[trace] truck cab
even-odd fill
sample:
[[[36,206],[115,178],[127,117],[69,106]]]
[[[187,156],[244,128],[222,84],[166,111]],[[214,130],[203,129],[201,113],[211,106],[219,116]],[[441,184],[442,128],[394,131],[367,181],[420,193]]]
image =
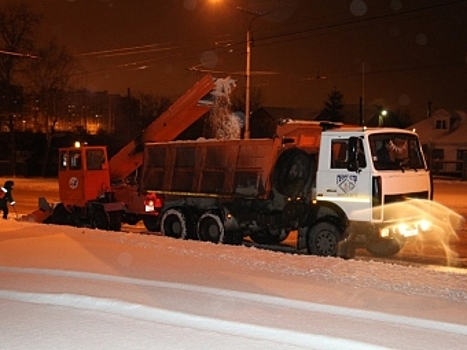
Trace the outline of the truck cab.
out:
[[[431,177],[416,133],[402,129],[357,127],[353,128],[328,130],[322,133],[314,200],[320,203],[320,208],[327,208],[347,219],[349,223],[347,235],[357,247],[360,243],[368,248],[374,255],[390,255],[399,250],[403,242],[423,230],[427,230],[427,222],[422,218],[420,205],[416,201],[428,200],[432,198],[432,186]],[[316,216],[327,215],[324,209]],[[382,246],[387,246],[385,251]]]
[[[59,167],[58,172],[60,199],[65,206],[78,206],[83,207],[88,201],[93,200],[104,194],[110,190],[110,180],[106,147],[102,146],[83,146],[77,144],[73,147],[63,148],[59,149]]]
[[[119,231],[121,227],[121,219],[125,209],[124,203],[117,201],[111,188],[106,146],[92,146],[77,144],[73,147],[59,148],[59,157],[58,172],[60,203],[53,208],[51,223],[63,224],[77,226],[89,226],[100,229]]]

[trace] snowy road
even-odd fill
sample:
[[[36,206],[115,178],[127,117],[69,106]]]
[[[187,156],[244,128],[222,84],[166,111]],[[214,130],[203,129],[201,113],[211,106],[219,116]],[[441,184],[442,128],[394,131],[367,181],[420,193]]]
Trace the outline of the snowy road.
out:
[[[389,259],[378,259],[372,256],[364,250],[357,250],[357,259],[384,261],[391,261],[399,264],[410,265],[428,265],[451,266],[463,268],[467,268],[467,220],[465,220],[462,227],[456,233],[458,237],[445,237],[444,241],[432,237],[409,244],[397,255]],[[18,178],[15,190],[15,198],[18,203],[17,208],[19,216],[32,212],[37,208],[38,197],[43,196],[51,203],[59,201],[57,179],[30,179]],[[467,182],[438,180],[435,184],[434,199],[438,202],[467,219]],[[148,233],[140,222],[137,226],[124,225],[123,231],[137,233],[139,232]],[[280,251],[291,252],[296,244],[292,236],[283,247],[272,248]],[[6,179],[0,177],[0,182],[3,183]],[[12,211],[11,216],[16,215]]]
[[[8,349],[213,349],[217,348],[232,349],[372,349],[387,348],[410,349],[462,349],[467,340],[467,278],[463,270],[438,271],[379,263],[294,255],[258,250],[254,248],[224,246],[159,237],[16,222],[12,220],[0,229],[0,337]]]

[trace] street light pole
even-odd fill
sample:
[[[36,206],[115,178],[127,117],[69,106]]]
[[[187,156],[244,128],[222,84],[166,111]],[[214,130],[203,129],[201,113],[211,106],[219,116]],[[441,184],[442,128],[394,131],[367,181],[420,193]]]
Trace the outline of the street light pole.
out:
[[[365,124],[365,66],[363,61],[361,66],[362,70],[362,82],[361,101],[361,125],[364,126]]]
[[[245,122],[244,139],[250,139],[250,95],[251,73],[251,26],[253,19],[250,22],[248,27],[246,41],[247,39],[246,60],[246,81],[245,104]]]
[[[246,39],[246,69],[245,76],[246,74],[245,101],[245,123],[244,138],[249,140],[250,136],[250,104],[251,76],[251,59],[252,37],[252,25],[254,20],[272,13],[276,11],[271,11],[263,13],[254,12],[250,10],[245,9],[241,7],[237,7],[236,9],[241,12],[248,14],[253,15],[248,24]]]

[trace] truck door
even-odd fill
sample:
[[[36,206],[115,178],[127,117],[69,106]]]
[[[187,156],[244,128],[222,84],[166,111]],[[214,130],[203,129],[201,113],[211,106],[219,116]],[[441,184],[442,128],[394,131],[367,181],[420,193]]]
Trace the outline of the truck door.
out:
[[[83,165],[81,149],[77,148],[72,148],[68,149],[60,149],[59,154],[59,171],[58,175],[59,181],[59,187],[60,199],[65,206],[74,205],[82,205],[84,196],[83,175]]]
[[[370,170],[368,159],[368,151],[364,148],[364,143],[360,139],[356,160],[358,165],[355,171],[349,165],[349,139],[340,137],[329,138],[329,147],[321,147],[321,151],[317,179],[317,199],[331,202],[337,205],[345,211],[349,217],[356,215],[361,217],[353,217],[354,220],[367,220],[370,215],[368,210],[361,211],[364,209],[369,209],[371,203]]]
[[[60,199],[65,206],[76,206],[83,207],[88,201],[96,199],[110,189],[110,179],[107,164],[107,156],[105,147],[99,146],[93,147],[87,147],[60,149],[59,154],[59,185]]]

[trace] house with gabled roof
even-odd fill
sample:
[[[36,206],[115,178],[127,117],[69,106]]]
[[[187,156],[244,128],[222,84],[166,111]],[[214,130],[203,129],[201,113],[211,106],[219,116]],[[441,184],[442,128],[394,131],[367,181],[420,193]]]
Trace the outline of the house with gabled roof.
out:
[[[434,171],[440,173],[445,173],[462,174],[464,168],[467,164],[464,163],[467,157],[467,113],[463,111],[449,111],[441,109],[434,112],[432,116],[417,123],[411,126],[410,129],[414,129],[419,134],[420,140],[428,157]]]
[[[277,126],[280,121],[285,119],[304,120],[314,120],[319,113],[319,111],[310,109],[298,108],[276,107],[262,107],[255,111],[250,119],[250,138],[270,138],[274,136]]]

